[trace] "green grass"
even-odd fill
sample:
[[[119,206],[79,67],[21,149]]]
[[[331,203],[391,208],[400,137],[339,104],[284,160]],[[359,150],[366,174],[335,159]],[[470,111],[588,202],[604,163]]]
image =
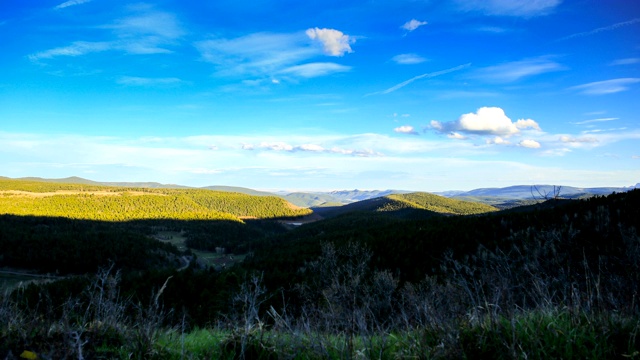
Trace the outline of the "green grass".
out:
[[[184,334],[174,330],[163,333],[156,345],[156,350],[166,355],[165,359],[192,358],[232,358],[234,349],[239,349],[243,341],[248,352],[257,351],[258,358],[331,359],[355,359],[366,358],[389,359],[611,359],[640,359],[640,320],[606,315],[573,314],[566,310],[540,311],[536,310],[509,317],[502,316],[497,319],[489,319],[473,324],[461,322],[451,333],[444,330],[417,328],[411,330],[391,333],[375,333],[366,336],[356,335],[350,340],[345,334],[307,333],[301,332],[295,333],[256,329],[246,334],[239,331],[208,329],[197,329]]]

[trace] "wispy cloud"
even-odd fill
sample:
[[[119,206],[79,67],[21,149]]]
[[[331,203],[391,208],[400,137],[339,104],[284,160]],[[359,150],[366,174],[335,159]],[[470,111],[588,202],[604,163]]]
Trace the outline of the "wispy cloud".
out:
[[[218,66],[217,76],[264,76],[285,75],[308,78],[328,75],[333,73],[350,71],[350,67],[331,62],[322,62],[302,63],[308,60],[323,55],[340,56],[352,51],[349,45],[351,41],[348,36],[337,30],[313,28],[306,32],[288,33],[255,33],[233,39],[217,38],[198,42],[194,45],[200,52],[204,60]],[[322,47],[315,47],[313,41],[321,42]]]
[[[118,78],[116,82],[123,85],[138,86],[147,86],[170,85],[178,85],[184,83],[181,79],[172,77],[168,78],[155,78],[139,77],[123,76]]]
[[[492,148],[473,145],[466,141],[431,141],[426,137],[396,137],[373,134],[318,136],[287,135],[283,137],[259,135],[212,136],[206,135],[177,138],[145,138],[131,139],[93,136],[63,135],[12,134],[0,131],[0,141],[3,145],[0,160],[8,164],[6,177],[32,176],[46,170],[50,177],[83,176],[102,181],[155,181],[200,186],[227,184],[264,189],[301,189],[320,186],[323,190],[352,188],[354,181],[361,188],[377,189],[389,188],[430,191],[495,186],[507,186],[535,176],[532,182],[550,182],[567,179],[583,184],[586,179],[597,186],[610,185],[612,180],[625,181],[638,178],[640,171],[635,169],[622,171],[600,170],[571,170],[560,163],[556,167],[536,166],[523,162],[464,159],[465,154],[473,156]],[[558,147],[547,150],[549,155],[560,155],[569,152],[568,148]],[[620,133],[625,139],[640,138],[640,134]],[[424,188],[425,184],[438,184],[438,188]],[[531,142],[522,142],[519,146],[536,146]],[[472,180],[459,181],[468,178],[470,173],[474,175]],[[247,151],[253,145],[254,151]]]
[[[576,137],[564,135],[560,136],[559,140],[564,143],[576,144],[593,143],[597,143],[598,141],[599,140],[595,137],[591,136]]]
[[[550,60],[548,56],[541,57],[505,63],[499,65],[487,67],[478,70],[473,76],[480,79],[490,82],[505,83],[515,82],[525,78],[550,72],[566,70],[566,67],[554,61]]]
[[[615,60],[610,63],[611,66],[627,65],[631,65],[640,63],[640,58],[625,58],[623,59],[619,59]]]
[[[531,17],[545,15],[554,10],[563,0],[455,0],[461,9],[467,11],[479,11],[489,15]]]
[[[401,28],[402,28],[410,32],[411,32],[417,29],[422,26],[427,25],[427,21],[421,21],[414,19],[412,19],[401,26]]]
[[[408,85],[417,80],[425,78],[431,78],[453,72],[458,71],[471,66],[471,62],[466,64],[447,69],[435,72],[427,73],[420,75],[414,77],[410,79],[396,85],[383,91],[369,94],[368,95],[387,94],[393,92],[402,88]]]
[[[608,118],[601,118],[586,120],[578,122],[574,122],[573,124],[578,125],[582,125],[594,123],[605,122],[614,121],[619,119],[620,118],[610,117]]]
[[[106,51],[114,48],[114,44],[110,42],[94,42],[78,41],[67,46],[55,48],[29,55],[28,58],[33,61],[37,61],[45,59],[49,59],[60,56],[72,56],[70,57],[85,55],[91,53]]]
[[[103,27],[112,30],[118,39],[116,42],[119,48],[131,54],[149,54],[168,53],[172,52],[168,47],[176,44],[176,40],[180,38],[185,33],[174,14],[166,12],[145,9],[135,15],[119,19],[112,24]]]
[[[564,41],[576,38],[588,36],[597,34],[603,32],[615,30],[619,28],[636,24],[640,22],[640,18],[635,18],[628,21],[618,23],[603,27],[597,28],[593,30],[572,34],[558,39],[555,41]]]
[[[78,56],[111,50],[116,51],[122,51],[129,54],[156,54],[173,52],[167,47],[177,44],[176,42],[184,33],[176,18],[173,14],[147,8],[143,8],[134,15],[118,19],[113,23],[97,27],[112,32],[112,39],[108,41],[77,41],[65,46],[45,50],[28,56],[29,60],[36,61],[64,56]],[[75,5],[75,3],[67,6]]]
[[[343,72],[347,72],[351,70],[351,67],[334,63],[328,62],[318,62],[292,66],[284,69],[278,72],[278,74],[287,75],[292,75],[297,77],[310,78],[329,75],[329,74]]]
[[[428,60],[416,54],[412,53],[407,53],[409,54],[400,54],[393,57],[392,60],[398,64],[405,65],[409,65],[422,63]]]
[[[64,2],[54,7],[54,9],[58,10],[61,9],[76,5],[80,5],[81,4],[90,2],[92,0],[70,0],[65,2]]]
[[[629,90],[631,85],[640,82],[640,78],[619,78],[617,79],[613,79],[595,82],[588,83],[571,87],[570,90],[576,90],[583,94],[588,95],[603,95],[616,93]]]

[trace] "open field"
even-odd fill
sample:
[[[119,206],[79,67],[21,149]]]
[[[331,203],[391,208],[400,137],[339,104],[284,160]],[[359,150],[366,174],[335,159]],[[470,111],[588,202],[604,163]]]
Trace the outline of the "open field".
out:
[[[181,251],[191,250],[192,253],[196,255],[198,260],[205,266],[209,267],[212,266],[216,268],[222,268],[229,267],[238,262],[241,262],[245,257],[245,255],[240,255],[228,254],[190,249],[185,244],[186,237],[185,237],[184,233],[176,231],[160,231],[153,235],[153,237],[158,240],[164,242],[169,243],[177,247]]]

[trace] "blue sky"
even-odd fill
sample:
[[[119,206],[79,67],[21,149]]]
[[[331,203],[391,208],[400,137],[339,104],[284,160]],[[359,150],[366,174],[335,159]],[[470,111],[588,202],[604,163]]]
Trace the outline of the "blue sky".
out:
[[[78,176],[100,181],[154,181],[196,186],[225,185],[271,190],[399,189],[422,191],[463,190],[514,185],[549,184],[580,186],[632,186],[640,181],[640,2],[631,0],[446,0],[277,1],[174,1],[132,2],[99,0],[39,1],[4,0],[0,14],[0,175],[11,177],[35,176],[52,178]]]

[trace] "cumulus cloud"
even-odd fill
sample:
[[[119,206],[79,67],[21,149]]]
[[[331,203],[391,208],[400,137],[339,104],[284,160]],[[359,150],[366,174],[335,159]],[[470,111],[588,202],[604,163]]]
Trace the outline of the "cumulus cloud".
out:
[[[515,126],[519,129],[534,129],[540,131],[541,131],[539,124],[535,121],[531,119],[520,119],[516,121]]]
[[[413,126],[407,125],[402,125],[404,126],[396,127],[394,130],[394,132],[398,133],[407,134],[417,135],[418,134],[414,128]]]
[[[54,7],[54,9],[58,10],[61,9],[76,5],[80,5],[81,4],[90,2],[92,0],[70,0],[65,2],[64,2]]]
[[[560,4],[563,0],[455,0],[462,9],[468,11],[479,11],[489,15],[530,17],[544,15],[548,14]]]
[[[491,82],[506,83],[518,81],[524,78],[551,72],[566,70],[564,66],[556,62],[551,60],[547,57],[540,57],[529,59],[505,63],[480,69],[474,75],[474,77]]]
[[[496,136],[496,137],[489,139],[486,140],[487,145],[488,144],[503,145],[510,144],[510,142],[506,140],[499,136]]]
[[[468,138],[467,137],[457,132],[451,132],[446,136],[452,139],[460,140],[464,140]]]
[[[321,29],[316,27],[306,30],[306,34],[310,39],[319,41],[322,43],[325,54],[332,56],[343,56],[344,54],[353,52],[350,46],[355,40],[342,32],[338,30],[323,28]]]
[[[630,89],[630,85],[640,82],[640,78],[620,78],[614,79],[588,83],[572,87],[570,89],[579,91],[581,93],[587,95],[603,95],[621,92],[625,91]]]
[[[522,140],[519,144],[519,146],[523,147],[528,148],[536,149],[541,147],[541,144],[538,142],[534,140],[528,139],[524,140]]]
[[[392,60],[398,64],[406,65],[417,64],[425,62],[427,59],[424,58],[418,55],[411,53],[407,54],[400,54],[393,57]]]
[[[412,19],[401,26],[401,28],[402,28],[410,32],[415,30],[420,27],[425,25],[428,23],[425,21],[419,21],[415,19]]]
[[[328,62],[317,62],[315,63],[311,63],[300,65],[292,66],[279,71],[279,74],[292,75],[305,78],[310,78],[328,75],[334,73],[343,72],[347,72],[351,70],[351,67],[334,63]]]
[[[475,113],[471,113],[463,114],[457,121],[447,122],[441,122],[433,120],[431,123],[431,127],[439,132],[447,133],[454,132],[458,132],[483,135],[493,135],[507,137],[517,134],[522,130],[529,129],[541,130],[539,126],[533,119],[522,119],[514,122],[505,114],[504,110],[498,107],[482,107]]]

